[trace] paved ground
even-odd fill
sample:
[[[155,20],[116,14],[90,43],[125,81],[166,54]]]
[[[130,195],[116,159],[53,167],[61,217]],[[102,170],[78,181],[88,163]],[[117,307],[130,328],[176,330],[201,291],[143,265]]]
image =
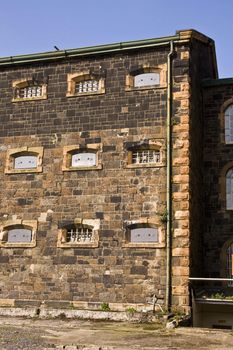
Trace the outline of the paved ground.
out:
[[[0,350],[31,350],[64,349],[71,350],[75,349],[94,350],[132,350],[190,350],[196,349],[201,350],[233,350],[233,332],[229,331],[212,330],[193,328],[180,328],[173,330],[166,330],[151,324],[134,324],[118,323],[69,320],[32,320],[20,318],[10,318],[0,317]]]

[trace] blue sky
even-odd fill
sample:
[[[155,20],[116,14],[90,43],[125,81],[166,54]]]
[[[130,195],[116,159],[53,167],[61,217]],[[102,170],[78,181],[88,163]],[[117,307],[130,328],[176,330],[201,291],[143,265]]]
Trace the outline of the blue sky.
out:
[[[233,0],[227,0],[129,0],[39,0],[35,1],[29,0],[2,0],[0,11],[0,57],[39,52],[52,51],[55,44],[61,49],[74,48],[132,40],[174,35],[176,30],[195,28],[215,40],[220,78],[233,76],[233,66],[232,62],[233,50],[232,42],[233,34]]]

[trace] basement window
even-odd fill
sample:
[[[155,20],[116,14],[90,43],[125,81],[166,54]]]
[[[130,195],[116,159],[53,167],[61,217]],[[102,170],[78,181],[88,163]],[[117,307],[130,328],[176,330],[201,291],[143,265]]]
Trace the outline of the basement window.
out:
[[[99,220],[79,220],[73,224],[67,225],[60,229],[58,239],[58,247],[64,248],[75,247],[75,246],[80,247],[98,247],[99,236],[98,232],[99,228]]]
[[[6,225],[1,227],[0,236],[0,247],[9,247],[7,248],[16,247],[35,247],[36,245],[36,237],[37,221],[33,221],[17,220],[17,221],[7,224]]]
[[[87,170],[95,170],[102,169],[102,165],[100,161],[100,156],[101,144],[89,144],[84,147],[80,145],[66,146],[63,151],[63,165],[62,170],[64,171]]]
[[[93,73],[89,70],[88,70],[77,73],[68,74],[67,81],[68,87],[66,96],[68,97],[81,96],[86,95],[101,94],[105,93],[105,79],[102,75],[102,73]]]
[[[147,65],[143,65],[143,66],[136,69],[131,70],[127,75],[126,78],[126,91],[135,90],[142,90],[147,89],[162,88],[166,87],[166,65],[160,65],[155,67]]]
[[[13,82],[13,92],[14,96],[12,101],[15,102],[19,101],[45,99],[47,98],[47,84],[37,81],[33,79],[25,79],[23,80],[18,80]]]
[[[126,224],[125,235],[125,241],[123,245],[123,246],[128,247],[164,247],[164,237],[163,228],[157,222],[153,222],[149,221],[151,222],[135,222]]]
[[[33,173],[42,172],[42,165],[43,147],[21,147],[23,148],[19,148],[8,150],[7,157],[5,172],[6,174],[23,173]]]

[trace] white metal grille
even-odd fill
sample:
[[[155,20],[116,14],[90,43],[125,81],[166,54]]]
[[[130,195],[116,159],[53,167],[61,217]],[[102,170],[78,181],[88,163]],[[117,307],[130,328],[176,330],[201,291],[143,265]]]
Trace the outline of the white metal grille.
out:
[[[19,98],[29,98],[38,97],[42,96],[42,87],[41,85],[38,85],[34,86],[30,86],[22,88],[17,88],[16,91],[16,97]]]
[[[84,80],[86,81],[81,81],[76,83],[75,90],[76,93],[95,92],[99,90],[99,81],[95,80]]]
[[[160,161],[160,152],[157,150],[152,150],[149,149],[145,150],[136,150],[132,152],[132,163],[134,164],[159,163]]]
[[[75,243],[79,242],[80,243],[84,243],[91,242],[92,240],[93,235],[93,231],[91,228],[81,227],[75,227],[67,230],[66,238],[67,242]]]

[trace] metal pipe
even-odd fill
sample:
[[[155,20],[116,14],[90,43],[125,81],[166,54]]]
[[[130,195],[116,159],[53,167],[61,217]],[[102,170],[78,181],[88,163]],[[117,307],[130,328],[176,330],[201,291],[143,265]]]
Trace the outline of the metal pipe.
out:
[[[166,206],[167,216],[166,249],[166,300],[165,300],[167,311],[171,310],[170,309],[171,303],[171,247],[172,225],[172,195],[171,191],[172,159],[172,148],[171,143],[172,139],[171,134],[171,127],[172,105],[172,56],[174,52],[174,45],[173,41],[170,41],[170,50],[167,57],[167,180],[166,201],[167,205]]]

